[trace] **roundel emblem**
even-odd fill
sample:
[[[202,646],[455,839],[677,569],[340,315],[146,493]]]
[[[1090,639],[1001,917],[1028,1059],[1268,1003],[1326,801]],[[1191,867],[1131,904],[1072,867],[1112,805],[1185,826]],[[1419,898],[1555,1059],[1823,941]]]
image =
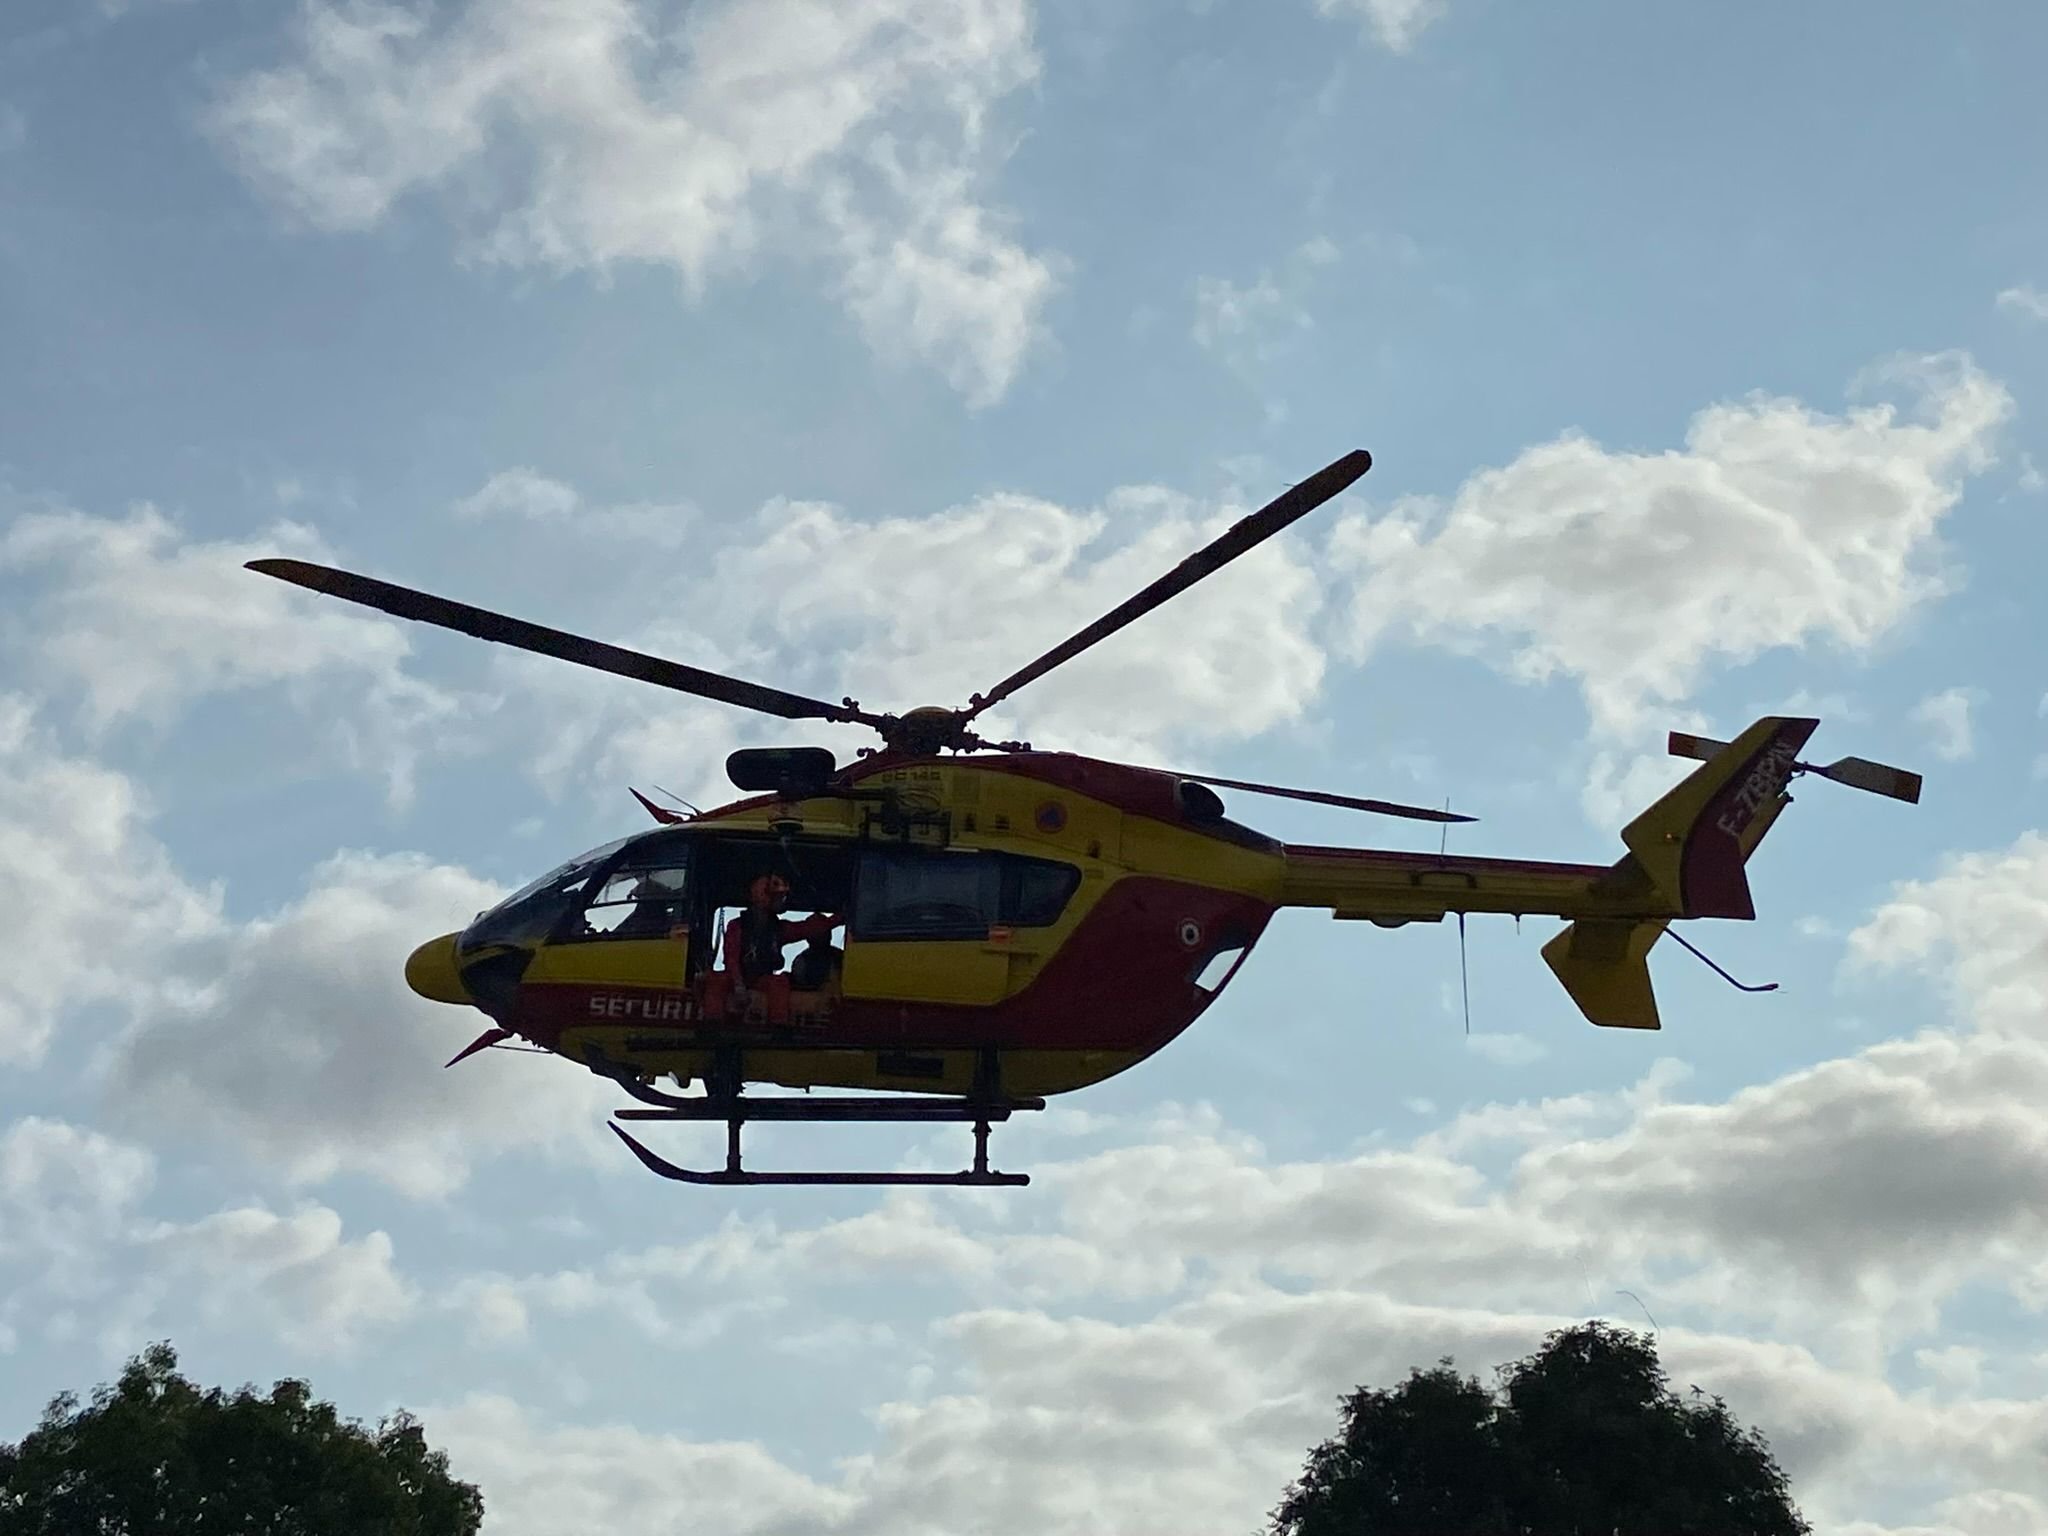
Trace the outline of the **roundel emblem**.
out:
[[[1178,937],[1183,946],[1190,949],[1196,948],[1200,945],[1203,935],[1202,925],[1194,918],[1183,918],[1178,926]]]
[[[1067,812],[1063,803],[1057,800],[1048,800],[1039,804],[1034,813],[1034,823],[1039,831],[1049,834],[1056,833],[1064,828],[1067,822]]]

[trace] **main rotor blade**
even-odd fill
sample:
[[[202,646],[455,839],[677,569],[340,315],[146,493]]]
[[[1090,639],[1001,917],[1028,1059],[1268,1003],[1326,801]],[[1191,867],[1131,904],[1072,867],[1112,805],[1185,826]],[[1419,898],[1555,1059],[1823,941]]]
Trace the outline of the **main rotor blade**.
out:
[[[246,562],[250,570],[400,617],[443,627],[495,642],[678,691],[790,719],[820,719],[882,726],[882,719],[859,710],[752,683],[523,621],[379,580],[299,560],[274,558]]]
[[[995,686],[986,695],[975,695],[966,718],[971,719],[1022,687],[1149,612],[1342,492],[1371,468],[1371,454],[1356,449],[1286,491],[1258,511],[1247,515],[1207,546],[1183,560],[1178,566],[1108,613]]]
[[[1476,821],[1475,817],[1432,808],[1420,807],[1382,800],[1353,797],[1326,792],[1300,789],[1166,770],[1174,773],[1175,777],[1205,784],[1275,797],[1330,805],[1372,813],[1436,823],[1468,823]]]

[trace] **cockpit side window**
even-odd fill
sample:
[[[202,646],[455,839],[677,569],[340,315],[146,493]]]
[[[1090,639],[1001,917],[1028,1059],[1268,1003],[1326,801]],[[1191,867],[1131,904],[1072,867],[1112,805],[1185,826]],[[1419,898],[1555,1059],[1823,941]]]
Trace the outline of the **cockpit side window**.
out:
[[[581,915],[581,925],[562,937],[592,939],[666,939],[678,936],[689,924],[689,849],[674,847],[645,861],[630,857],[594,886]]]

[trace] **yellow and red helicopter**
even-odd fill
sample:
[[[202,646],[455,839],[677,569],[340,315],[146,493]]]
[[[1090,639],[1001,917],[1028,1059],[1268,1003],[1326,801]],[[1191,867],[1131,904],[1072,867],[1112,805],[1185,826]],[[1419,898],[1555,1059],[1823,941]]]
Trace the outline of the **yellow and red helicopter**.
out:
[[[730,778],[752,797],[688,816],[635,795],[659,824],[564,862],[456,931],[423,943],[405,964],[409,986],[425,998],[481,1010],[492,1026],[448,1063],[518,1038],[599,1072],[641,1103],[619,1118],[725,1122],[729,1152],[723,1169],[681,1169],[612,1125],[648,1169],[696,1183],[1025,1184],[1029,1176],[990,1169],[989,1126],[1131,1067],[1185,1031],[1234,977],[1277,910],[1301,906],[1389,928],[1477,912],[1566,918],[1541,953],[1583,1013],[1596,1026],[1660,1028],[1646,955],[1674,919],[1755,917],[1744,864],[1787,803],[1789,779],[1804,772],[1913,803],[1919,776],[1854,757],[1816,766],[1798,759],[1817,720],[1766,716],[1728,743],[1673,733],[1670,750],[1702,765],[1629,824],[1616,862],[1580,864],[1279,843],[1228,816],[1218,788],[1444,823],[1472,818],[1378,800],[1148,768],[983,739],[972,727],[982,713],[1279,532],[1359,479],[1373,461],[1360,449],[1297,484],[1116,608],[960,708],[873,714],[849,697],[836,705],[565,633],[356,574],[286,558],[250,561],[250,569],[391,614],[782,718],[864,725],[883,739],[845,765],[820,747],[739,750],[727,760]],[[975,1127],[973,1166],[960,1172],[762,1172],[742,1165],[741,1128],[746,1121],[960,1122]],[[747,1095],[748,1083],[860,1093]],[[800,937],[810,942],[786,971],[782,950]]]

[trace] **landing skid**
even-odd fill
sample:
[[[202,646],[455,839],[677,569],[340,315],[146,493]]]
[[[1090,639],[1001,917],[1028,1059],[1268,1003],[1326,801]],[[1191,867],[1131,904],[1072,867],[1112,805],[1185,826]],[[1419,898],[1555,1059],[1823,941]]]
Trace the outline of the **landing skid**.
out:
[[[1044,1109],[1045,1100],[1034,1097],[1002,1097],[988,1090],[966,1097],[913,1095],[874,1098],[790,1096],[755,1099],[743,1094],[739,1052],[730,1051],[705,1095],[678,1095],[656,1089],[609,1062],[591,1061],[592,1068],[649,1107],[616,1111],[617,1119],[641,1121],[725,1122],[728,1132],[727,1160],[722,1170],[687,1169],[658,1156],[615,1122],[610,1127],[647,1169],[667,1180],[703,1185],[1025,1186],[1029,1175],[992,1170],[987,1162],[990,1125],[1006,1121],[1013,1113]],[[954,1173],[899,1171],[754,1171],[742,1165],[741,1127],[749,1120],[788,1123],[962,1123],[974,1126],[975,1148],[971,1168]],[[980,1076],[992,1091],[998,1066],[993,1052],[988,1052]]]

